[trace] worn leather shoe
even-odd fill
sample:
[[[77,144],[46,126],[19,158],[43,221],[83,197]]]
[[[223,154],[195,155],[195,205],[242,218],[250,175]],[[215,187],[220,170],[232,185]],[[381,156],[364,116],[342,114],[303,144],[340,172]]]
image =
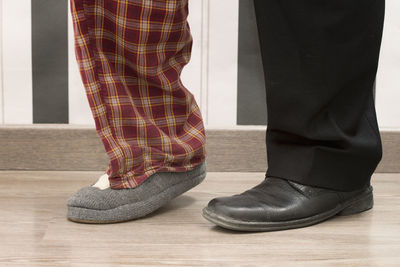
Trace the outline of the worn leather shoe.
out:
[[[349,215],[359,213],[373,208],[373,189],[370,185],[364,189],[348,192],[343,192],[303,185],[284,179],[272,177],[267,177],[261,184],[241,194],[228,197],[215,198],[209,202],[208,206],[203,209],[203,217],[221,227],[233,230],[246,231],[271,231],[298,228],[312,225],[323,221],[336,215]]]

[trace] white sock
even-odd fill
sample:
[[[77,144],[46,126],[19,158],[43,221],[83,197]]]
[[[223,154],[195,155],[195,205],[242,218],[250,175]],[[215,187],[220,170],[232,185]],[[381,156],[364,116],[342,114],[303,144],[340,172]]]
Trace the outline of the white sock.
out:
[[[108,176],[107,174],[103,174],[93,186],[94,187],[96,187],[102,190],[104,190],[110,187],[110,185],[109,181]]]

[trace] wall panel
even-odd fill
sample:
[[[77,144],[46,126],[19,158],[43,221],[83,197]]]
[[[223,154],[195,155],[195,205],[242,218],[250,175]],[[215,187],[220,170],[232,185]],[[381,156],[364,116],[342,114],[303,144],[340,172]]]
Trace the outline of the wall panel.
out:
[[[31,0],[2,0],[2,39],[3,83],[3,111],[4,123],[9,124],[32,124],[32,68],[31,15]]]
[[[194,40],[192,59],[183,72],[182,78],[186,87],[193,92],[202,111],[206,126],[210,128],[231,128],[240,125],[256,125],[265,124],[265,103],[260,66],[260,62],[256,62],[258,57],[255,25],[252,10],[251,0],[189,0],[190,6],[189,19]],[[32,76],[32,63],[42,56],[35,57],[31,50],[36,51],[31,39],[38,40],[43,44],[38,51],[44,51],[52,42],[52,36],[47,34],[37,35],[38,31],[32,31],[32,11],[37,15],[35,9],[31,9],[32,0],[0,0],[0,124],[32,124],[35,107],[33,95],[35,88]],[[398,73],[400,73],[400,28],[400,2],[396,0],[387,0],[387,12],[380,64],[377,80],[377,92],[376,97],[379,123],[382,129],[393,130],[400,130],[400,107],[398,103],[400,96]],[[75,57],[71,17],[64,24],[68,24],[68,69],[60,77],[68,77],[67,81],[52,80],[53,87],[68,83],[68,96],[61,94],[55,96],[62,100],[68,97],[68,104],[61,108],[68,117],[69,124],[93,125],[93,121],[87,101]],[[66,119],[50,119],[54,114],[54,106],[46,105],[55,99],[53,95],[44,93],[41,106],[44,118],[35,122],[66,122]],[[62,23],[54,23],[47,30],[56,32],[67,26]],[[42,77],[49,77],[48,81],[41,79],[48,85],[54,77],[53,72],[43,70]],[[239,24],[239,7],[243,16]]]

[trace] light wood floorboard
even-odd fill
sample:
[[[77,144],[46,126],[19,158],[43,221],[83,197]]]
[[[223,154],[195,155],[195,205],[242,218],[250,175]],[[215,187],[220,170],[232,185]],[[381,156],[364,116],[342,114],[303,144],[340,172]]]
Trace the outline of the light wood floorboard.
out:
[[[313,266],[400,266],[400,174],[375,174],[373,181],[375,192],[375,206],[373,210],[357,215],[342,217],[336,217],[324,223],[306,228],[279,232],[261,233],[237,233],[220,229],[205,221],[201,216],[201,210],[211,198],[240,192],[253,186],[263,179],[263,173],[209,173],[207,179],[198,187],[171,202],[154,214],[143,219],[120,224],[104,225],[92,225],[78,224],[67,221],[65,217],[65,201],[72,192],[94,181],[102,172],[86,172],[0,171],[0,266],[114,266],[118,265],[133,266]]]

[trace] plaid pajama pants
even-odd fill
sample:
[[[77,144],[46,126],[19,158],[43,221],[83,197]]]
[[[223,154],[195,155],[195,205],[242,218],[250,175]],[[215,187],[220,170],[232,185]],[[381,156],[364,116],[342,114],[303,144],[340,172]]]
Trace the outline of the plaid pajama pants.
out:
[[[71,0],[71,6],[75,36],[75,52],[80,71],[97,130],[110,160],[106,170],[109,177],[112,189],[135,188],[151,175],[157,172],[181,172],[190,170],[205,160],[205,133],[200,111],[192,94],[185,88],[180,79],[181,71],[190,59],[192,39],[187,21],[188,7],[188,0]]]

